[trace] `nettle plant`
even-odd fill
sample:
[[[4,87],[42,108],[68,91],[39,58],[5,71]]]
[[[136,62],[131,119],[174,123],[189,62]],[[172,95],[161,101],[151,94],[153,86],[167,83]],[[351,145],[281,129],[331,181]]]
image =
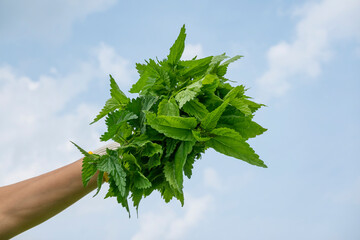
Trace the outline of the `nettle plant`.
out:
[[[102,186],[104,174],[108,175],[109,190],[104,198],[116,197],[118,202],[130,213],[128,200],[132,200],[137,211],[141,200],[157,189],[167,204],[174,197],[184,204],[183,184],[185,176],[191,178],[194,163],[208,148],[212,148],[218,152],[239,159],[256,166],[267,167],[246,141],[263,133],[267,130],[253,121],[255,111],[264,105],[253,102],[245,94],[246,88],[242,85],[233,87],[225,76],[229,64],[243,57],[237,56],[230,58],[224,54],[216,56],[211,56],[199,59],[181,60],[185,45],[186,32],[183,26],[178,37],[173,45],[167,58],[160,61],[150,59],[143,64],[137,63],[136,68],[140,76],[139,80],[133,85],[129,92],[140,94],[137,98],[129,99],[120,89],[110,74],[110,89],[111,97],[92,123],[96,122],[106,116],[107,131],[100,137],[101,141],[113,140],[121,145],[115,150],[107,149],[105,155],[90,154],[75,144],[84,155],[82,169],[82,180],[85,187],[89,181],[98,171],[98,185],[97,194]]]

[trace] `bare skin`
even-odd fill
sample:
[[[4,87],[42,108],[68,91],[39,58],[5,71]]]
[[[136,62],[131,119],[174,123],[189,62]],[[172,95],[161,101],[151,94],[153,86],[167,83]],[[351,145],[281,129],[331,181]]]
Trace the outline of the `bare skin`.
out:
[[[0,240],[5,239],[9,239],[45,221],[64,210],[96,188],[96,174],[90,181],[86,188],[83,187],[81,177],[82,158],[80,160],[55,170],[33,178],[0,188]]]

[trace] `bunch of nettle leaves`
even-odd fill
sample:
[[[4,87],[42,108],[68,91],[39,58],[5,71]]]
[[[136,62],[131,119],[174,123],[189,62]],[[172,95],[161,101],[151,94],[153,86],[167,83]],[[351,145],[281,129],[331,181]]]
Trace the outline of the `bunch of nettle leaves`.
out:
[[[155,61],[151,59],[144,64],[135,64],[141,78],[132,86],[130,93],[139,93],[139,97],[130,100],[119,88],[115,81],[110,74],[111,97],[94,120],[93,123],[106,116],[107,131],[100,137],[102,141],[113,140],[121,145],[115,150],[107,149],[107,153],[102,156],[90,154],[76,145],[85,156],[83,160],[82,179],[85,187],[92,176],[98,172],[98,193],[101,187],[104,174],[107,173],[110,187],[105,197],[116,197],[118,202],[129,211],[128,199],[132,199],[134,207],[138,208],[141,199],[151,194],[154,190],[158,190],[167,203],[174,197],[184,204],[183,185],[184,174],[190,179],[195,160],[200,158],[207,148],[212,148],[221,153],[261,167],[267,167],[246,141],[267,131],[253,120],[254,112],[264,105],[253,102],[244,94],[245,90],[243,85],[232,87],[224,76],[230,63],[237,60],[242,56],[236,56],[225,61],[228,57],[224,54],[186,61],[180,60],[185,46],[185,26],[183,26],[177,39],[171,48],[167,59]]]

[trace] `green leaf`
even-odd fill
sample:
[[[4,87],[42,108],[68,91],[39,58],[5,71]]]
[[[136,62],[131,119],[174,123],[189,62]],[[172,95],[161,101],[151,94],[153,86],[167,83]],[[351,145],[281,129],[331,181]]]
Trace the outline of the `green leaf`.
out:
[[[201,127],[206,130],[211,130],[215,128],[219,119],[227,106],[229,102],[229,100],[225,100],[220,106],[206,116],[201,123]]]
[[[174,195],[176,198],[177,199],[180,201],[182,207],[183,205],[184,207],[184,195],[181,189],[181,191],[177,191],[176,189],[174,190],[172,191],[174,191]]]
[[[103,171],[99,171],[97,178],[97,190],[94,196],[92,197],[94,197],[100,192],[102,185],[103,181],[104,173]]]
[[[155,154],[162,154],[163,152],[162,146],[156,143],[150,141],[146,143],[142,152],[142,155],[145,156],[151,157]]]
[[[92,160],[95,160],[96,157],[86,151],[76,144],[74,142],[70,141],[73,145],[75,145],[78,150],[85,156]]]
[[[216,90],[216,95],[220,98],[225,100],[227,99],[224,99],[227,94],[232,90],[235,88],[233,87],[228,83],[220,82]]]
[[[223,54],[215,56],[212,58],[211,62],[207,71],[207,73],[211,73],[220,63],[222,61],[227,58],[229,58],[224,52]]]
[[[259,104],[254,102],[247,99],[242,100],[245,102],[243,103],[246,103],[251,110],[252,113],[256,112],[257,110],[263,106],[267,106],[263,104]]]
[[[136,68],[140,76],[146,71],[147,65],[138,63],[136,63]]]
[[[180,190],[180,189],[177,183],[175,175],[175,166],[174,162],[171,162],[167,161],[164,165],[164,175],[166,180],[172,188]]]
[[[167,66],[162,66],[157,63],[154,60],[150,59],[147,62],[146,68],[144,72],[140,77],[139,82],[140,86],[134,85],[134,89],[138,91],[142,95],[151,95],[158,96],[167,94],[170,90],[171,84],[169,73],[167,69]]]
[[[238,55],[235,56],[229,59],[221,64],[222,66],[226,65],[230,65],[229,64],[238,60],[244,56]]]
[[[190,180],[192,173],[193,165],[196,159],[200,159],[201,158],[201,154],[205,152],[206,148],[203,144],[195,144],[193,147],[192,151],[187,157],[184,167],[184,173]]]
[[[136,166],[136,169],[141,169],[141,167],[138,161],[134,156],[133,154],[129,153],[126,153],[122,154],[122,159],[123,161],[128,163],[134,166]]]
[[[145,133],[146,127],[145,123],[146,119],[144,111],[149,111],[154,105],[158,100],[158,97],[153,96],[149,95],[147,95],[141,97],[141,106],[140,119],[141,133]]]
[[[137,171],[136,171],[134,175],[134,184],[136,188],[141,189],[149,188],[153,185],[151,183],[141,172]]]
[[[219,121],[217,126],[221,128],[224,127],[233,129],[239,133],[246,140],[250,138],[252,138],[262,134],[263,133],[267,130],[249,118],[234,115],[231,115],[227,116],[222,116]]]
[[[138,93],[142,91],[146,92],[146,90],[150,88],[154,85],[156,81],[157,75],[151,68],[147,66],[137,82],[136,83],[132,85],[132,87],[129,92],[132,93]]]
[[[244,96],[243,95],[245,91],[244,86],[242,85],[238,86],[237,86],[233,88],[228,92],[224,98],[224,100],[228,99],[232,100],[236,98],[240,98]]]
[[[128,124],[125,122],[123,123],[122,123],[116,133],[112,138],[115,142],[117,142],[121,145],[125,144],[127,143],[127,139],[131,136],[133,132],[133,128]]]
[[[133,201],[133,206],[137,208],[136,209],[138,212],[138,208],[141,200],[143,196],[143,191],[144,193],[143,189],[134,188],[132,189],[132,193],[131,197]]]
[[[209,57],[203,58],[201,59],[184,61],[180,61],[179,66],[180,64],[180,70],[179,72],[182,77],[186,79],[187,78],[195,78],[195,77],[204,75],[207,70],[209,67],[209,65],[213,57],[211,56]]]
[[[96,165],[96,163],[93,158],[89,157],[84,157],[82,161],[82,178],[83,186],[86,187],[91,178],[94,176],[97,170]]]
[[[161,195],[164,199],[166,203],[169,203],[172,198],[173,198],[174,194],[173,190],[172,189],[168,183],[166,181],[163,185],[161,192]]]
[[[106,101],[105,105],[98,115],[96,117],[90,124],[92,124],[96,122],[109,113],[117,109],[122,107],[122,105],[125,105],[130,101],[126,96],[120,89],[115,81],[111,75],[110,76],[111,98]]]
[[[251,109],[250,109],[243,99],[235,98],[231,100],[230,99],[230,104],[238,109],[243,113],[245,114],[245,116],[251,115],[252,113]]]
[[[159,103],[158,110],[158,115],[175,116],[179,116],[179,107],[173,98],[169,100],[168,99],[164,99]]]
[[[188,155],[192,150],[193,145],[194,147],[195,142],[191,142],[185,141],[186,142],[182,142],[179,147],[175,154],[174,162],[175,172],[175,177],[177,185],[181,190],[183,187],[183,172],[184,166]]]
[[[111,75],[110,76],[110,84],[111,88],[110,91],[112,98],[117,100],[120,104],[127,104],[129,102],[129,98],[127,98],[125,94],[121,91],[119,87]]]
[[[245,114],[245,116],[253,114],[247,103],[248,100],[244,99],[243,100],[245,90],[243,85],[239,85],[241,86],[237,86],[228,92],[224,98],[224,100],[229,100],[231,105],[235,107]]]
[[[192,175],[193,164],[195,163],[196,155],[197,153],[198,155],[198,151],[194,149],[193,150],[187,157],[186,161],[184,165],[184,173],[186,177],[187,175],[188,179],[190,179]]]
[[[213,111],[223,103],[224,101],[219,97],[213,93],[209,93],[211,94],[205,94],[198,97],[199,101],[204,105],[205,105],[208,111]]]
[[[132,144],[137,145],[135,146],[143,147],[146,143],[151,142],[151,141],[147,135],[143,134],[140,135],[135,137],[134,138],[132,142]]]
[[[121,195],[121,196],[125,196],[126,178],[126,173],[123,168],[120,162],[120,159],[117,152],[113,150],[107,149],[107,155],[105,155],[101,156],[100,160],[97,166],[100,171],[103,171],[108,173],[110,178],[114,179],[114,180],[119,191]]]
[[[114,137],[115,134],[117,134],[123,124],[130,120],[139,118],[138,117],[138,116],[133,113],[126,110],[121,110],[123,111],[116,111],[108,114],[108,116],[106,119],[106,124],[108,127],[108,131],[103,134],[100,138],[102,141],[106,141]]]
[[[186,141],[190,141],[194,140],[191,130],[197,126],[197,122],[195,118],[187,118],[172,116],[157,116],[153,113],[149,112],[146,112],[147,123],[153,128],[157,131],[164,134],[165,136],[180,140]]]
[[[148,163],[146,165],[147,168],[150,169],[158,166],[161,165],[161,154],[156,154],[152,155],[149,159]]]
[[[129,121],[129,124],[135,128],[140,129],[140,114],[142,113],[141,110],[141,97],[137,97],[137,98],[132,99],[127,105],[125,109],[128,111],[133,113],[139,117],[137,118]]]
[[[202,80],[202,85],[209,85],[214,83],[218,78],[216,75],[211,74],[207,74]]]
[[[179,142],[180,141],[170,138],[166,138],[166,153],[165,157],[170,157],[173,152],[175,151],[176,147]]]
[[[142,102],[141,100],[142,107],[140,108],[144,111],[149,111],[158,100],[160,98],[156,96],[146,95],[144,96],[142,96],[141,98]]]
[[[205,137],[201,136],[201,132],[200,131],[196,131],[194,130],[192,131],[194,136],[197,141],[202,142],[207,141],[211,139],[210,137]]]
[[[105,116],[109,113],[121,107],[121,105],[116,99],[112,98],[111,98],[107,100],[104,107],[103,108],[100,112],[90,124],[92,124],[96,122]]]
[[[229,64],[236,61],[242,57],[244,56],[237,55],[233,57],[219,65],[217,69],[217,75],[222,77],[223,76],[226,74],[228,66],[229,66]]]
[[[180,31],[180,33],[178,37],[173,45],[170,49],[170,52],[167,58],[169,63],[173,65],[177,64],[179,61],[181,57],[185,47],[185,40],[186,36],[185,29],[186,31],[185,26],[184,24]]]
[[[129,206],[127,198],[128,195],[123,196],[121,195],[116,195],[117,201],[119,203],[126,209],[129,215],[129,219],[131,216]]]
[[[193,116],[200,120],[201,120],[206,117],[207,114],[209,113],[205,106],[201,103],[195,98],[183,105],[182,110],[184,111],[191,116]]]
[[[190,89],[179,92],[175,97],[179,104],[179,106],[181,109],[183,105],[187,102],[191,100],[196,97],[196,96],[198,92],[191,90],[188,90]]]
[[[154,118],[157,120],[156,124],[163,126],[166,126],[174,128],[185,129],[193,129],[197,126],[197,122],[196,118],[190,117],[167,116],[157,116],[153,113],[149,112],[146,112],[146,117],[148,118],[149,115],[149,119]]]
[[[254,165],[266,168],[267,167],[264,163],[250,146],[245,141],[240,135],[239,133],[234,130],[227,128],[218,128],[211,131],[214,136],[212,139],[206,142],[207,146],[214,148],[217,151],[226,155],[237,158],[244,161]]]
[[[211,74],[207,74],[202,80],[202,91],[205,93],[214,93],[214,92],[217,88],[220,82],[218,77],[215,75]]]
[[[186,87],[186,89],[179,92],[175,97],[176,101],[179,103],[179,107],[182,108],[183,105],[187,102],[195,98],[198,93],[199,93],[201,89],[202,83],[201,81],[197,81]]]

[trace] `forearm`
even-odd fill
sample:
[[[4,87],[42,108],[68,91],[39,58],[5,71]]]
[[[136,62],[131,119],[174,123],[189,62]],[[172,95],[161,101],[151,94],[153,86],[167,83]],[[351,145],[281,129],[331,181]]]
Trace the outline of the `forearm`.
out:
[[[0,188],[0,239],[7,239],[12,237],[45,221],[68,207],[96,188],[96,176],[93,177],[86,188],[83,187],[81,179],[81,171],[82,159],[73,163],[48,173],[14,184]]]

